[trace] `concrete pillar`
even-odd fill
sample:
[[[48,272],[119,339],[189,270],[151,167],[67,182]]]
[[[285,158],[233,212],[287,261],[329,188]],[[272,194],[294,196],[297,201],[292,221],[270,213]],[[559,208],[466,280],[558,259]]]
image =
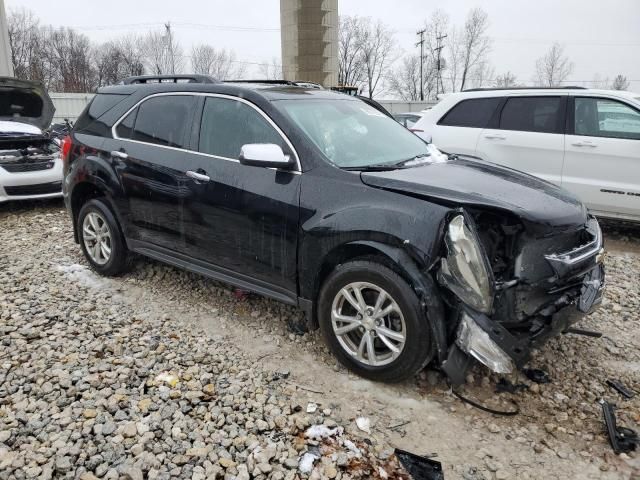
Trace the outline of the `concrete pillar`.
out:
[[[4,5],[4,0],[0,0],[0,76],[8,76],[12,77],[14,75],[12,62],[11,59],[11,53],[9,43],[8,28],[5,8]]]
[[[326,87],[336,86],[338,82],[338,0],[280,0],[282,58],[284,79],[318,83]]]

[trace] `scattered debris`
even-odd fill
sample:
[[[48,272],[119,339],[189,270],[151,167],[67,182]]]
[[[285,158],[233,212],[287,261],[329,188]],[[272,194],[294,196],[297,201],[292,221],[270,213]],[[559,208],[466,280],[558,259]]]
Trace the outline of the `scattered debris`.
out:
[[[356,418],[356,424],[359,430],[360,430],[368,434],[371,434],[370,423],[370,419],[366,417],[360,417]]]
[[[550,378],[547,372],[540,369],[523,369],[522,371],[527,378],[531,381],[535,383],[542,384],[546,384],[551,382]]]
[[[248,297],[250,292],[237,288],[233,290],[233,294],[236,299],[242,301],[246,300]]]
[[[396,448],[395,454],[406,471],[412,476],[413,480],[444,480],[444,474],[442,470],[442,466],[440,462],[402,450]]]
[[[155,381],[158,383],[165,383],[173,388],[178,384],[179,380],[178,376],[174,374],[167,372],[163,372],[156,376]]]
[[[273,374],[272,381],[282,380],[283,379],[287,379],[290,375],[290,371],[288,370],[279,370]]]
[[[299,470],[301,473],[310,474],[313,469],[314,464],[316,460],[320,458],[319,456],[314,453],[310,452],[306,452],[301,458],[299,464]]]
[[[496,386],[495,393],[510,393],[514,394],[520,391],[528,390],[529,389],[528,385],[522,383],[514,384],[507,379],[501,378]]]
[[[452,390],[452,393],[462,401],[485,412],[490,413],[495,415],[506,416],[514,416],[520,413],[520,409],[518,404],[515,401],[511,400],[511,403],[515,406],[514,410],[508,411],[502,411],[491,408],[463,396],[455,390]]]
[[[632,399],[635,395],[635,393],[623,385],[620,381],[616,380],[607,380],[606,382],[608,386],[609,386],[618,392],[622,395],[627,399]]]
[[[338,435],[342,435],[344,431],[343,427],[330,428],[325,425],[313,425],[306,430],[304,436],[308,438],[318,439],[322,439],[332,437]]]
[[[318,406],[316,403],[310,402],[309,402],[307,406],[306,411],[308,413],[315,413],[317,410]]]
[[[635,450],[638,444],[640,444],[640,439],[634,430],[624,427],[618,427],[616,421],[614,406],[601,398],[600,403],[602,407],[605,423],[611,446],[616,454],[625,453]]]
[[[395,424],[388,426],[389,430],[395,430],[400,428],[411,423],[411,422],[412,421],[409,420],[405,421]]]
[[[563,332],[566,334],[574,334],[586,336],[594,338],[601,338],[603,334],[600,332],[582,329],[572,328],[567,329]]]

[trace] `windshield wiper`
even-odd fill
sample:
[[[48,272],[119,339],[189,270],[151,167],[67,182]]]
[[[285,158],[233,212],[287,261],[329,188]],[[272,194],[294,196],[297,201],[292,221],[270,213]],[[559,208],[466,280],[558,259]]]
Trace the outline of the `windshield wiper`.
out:
[[[393,164],[373,164],[371,165],[354,166],[344,167],[340,168],[347,171],[368,171],[372,172],[379,171],[389,171],[399,169],[404,167]]]
[[[421,159],[432,155],[429,153],[423,153],[425,154],[420,154],[407,159],[402,160],[398,162],[391,164],[397,167],[402,167],[413,166],[412,164],[415,162],[419,163],[423,163],[417,161]]]

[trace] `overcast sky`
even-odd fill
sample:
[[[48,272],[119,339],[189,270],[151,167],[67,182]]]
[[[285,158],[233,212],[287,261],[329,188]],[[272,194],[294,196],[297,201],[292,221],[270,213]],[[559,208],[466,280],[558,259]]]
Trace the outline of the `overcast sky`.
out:
[[[569,79],[579,84],[593,80],[596,75],[604,78],[622,74],[632,81],[632,90],[640,91],[640,0],[451,0],[439,2],[424,0],[339,0],[339,14],[344,15],[361,15],[383,20],[394,31],[399,48],[406,52],[415,52],[416,31],[438,6],[449,15],[452,23],[461,25],[470,7],[481,6],[487,11],[490,21],[489,33],[493,40],[491,60],[497,75],[511,70],[523,84],[532,80],[535,60],[543,54],[555,40],[560,42],[576,66]],[[25,7],[35,12],[43,22],[59,26],[74,26],[98,42],[132,32],[143,33],[151,28],[161,28],[163,22],[170,21],[187,54],[192,44],[201,42],[235,50],[239,60],[256,63],[267,62],[274,57],[280,58],[279,0],[118,0],[98,1],[75,0],[4,0],[8,9]],[[249,72],[254,74],[256,66],[249,63]]]

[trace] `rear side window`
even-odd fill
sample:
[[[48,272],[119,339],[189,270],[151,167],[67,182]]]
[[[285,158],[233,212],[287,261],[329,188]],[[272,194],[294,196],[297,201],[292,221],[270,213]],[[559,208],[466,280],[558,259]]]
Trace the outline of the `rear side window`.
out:
[[[507,101],[502,110],[500,119],[499,128],[503,130],[508,130],[549,133],[560,133],[562,130],[561,120],[562,116],[561,108],[562,104],[562,97],[511,97]]]
[[[464,100],[457,104],[439,121],[438,125],[478,128],[486,128],[501,100],[500,98],[479,98]]]
[[[129,96],[122,94],[97,94],[77,120],[75,124],[76,131],[82,131],[86,133],[103,136],[108,134],[108,126],[99,120],[102,116]]]
[[[116,129],[117,137],[127,139],[131,138],[131,136],[135,122],[138,110],[138,108],[136,108],[131,112],[117,125]]]
[[[187,129],[193,115],[195,106],[195,97],[186,95],[174,95],[153,97],[145,101],[139,106],[131,139],[148,143],[179,148],[184,148]]]
[[[589,98],[575,97],[575,134],[579,135],[631,139],[640,139],[640,112],[627,105],[617,101],[603,98]]]
[[[282,137],[266,119],[252,107],[242,102],[224,98],[209,97],[205,102],[200,131],[199,142],[199,152],[231,159],[238,159],[242,145],[254,143],[269,143],[279,145],[285,153],[290,153],[289,149]]]

